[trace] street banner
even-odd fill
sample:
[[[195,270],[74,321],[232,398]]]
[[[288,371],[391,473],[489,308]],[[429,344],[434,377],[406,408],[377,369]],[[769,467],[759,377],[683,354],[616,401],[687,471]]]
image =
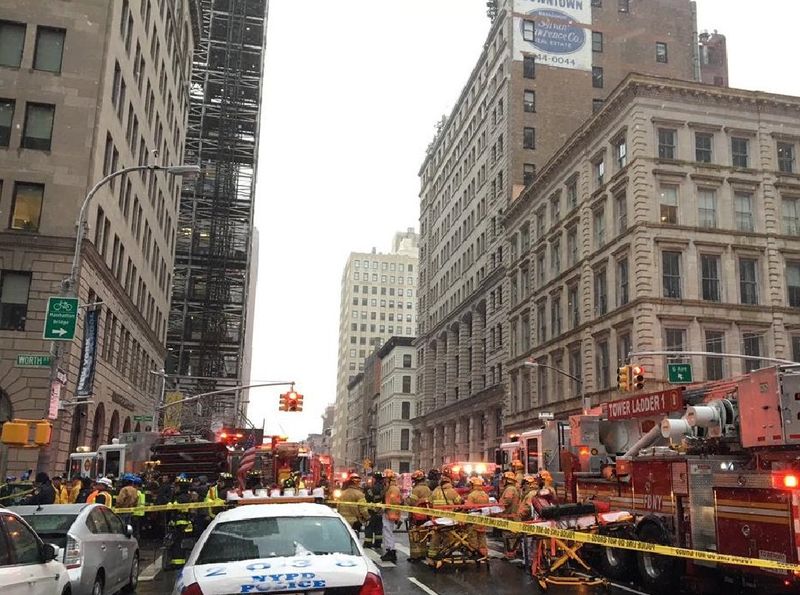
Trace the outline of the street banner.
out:
[[[514,0],[513,35],[513,60],[522,61],[525,56],[533,56],[537,65],[588,71],[592,71],[592,12],[590,0]]]
[[[181,391],[172,391],[166,393],[164,403],[166,406],[164,409],[164,417],[163,428],[171,428],[180,429],[181,423],[183,404],[179,402],[185,398]]]
[[[96,358],[96,353],[98,330],[98,325],[100,309],[88,310],[85,317],[84,333],[80,369],[79,373],[76,392],[76,396],[90,396],[93,392],[93,386]]]

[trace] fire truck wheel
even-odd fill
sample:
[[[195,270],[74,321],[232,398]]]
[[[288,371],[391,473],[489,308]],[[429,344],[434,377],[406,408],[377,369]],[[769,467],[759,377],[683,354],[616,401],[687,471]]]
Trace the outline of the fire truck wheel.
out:
[[[628,579],[634,566],[632,552],[621,549],[608,547],[603,547],[600,556],[601,569],[604,576],[613,579]]]
[[[653,593],[661,593],[672,592],[676,583],[676,568],[675,559],[666,556],[641,552],[636,552],[636,558],[640,577],[645,587]],[[654,522],[644,522],[637,530],[639,540],[651,543],[666,544],[668,540],[663,529]]]

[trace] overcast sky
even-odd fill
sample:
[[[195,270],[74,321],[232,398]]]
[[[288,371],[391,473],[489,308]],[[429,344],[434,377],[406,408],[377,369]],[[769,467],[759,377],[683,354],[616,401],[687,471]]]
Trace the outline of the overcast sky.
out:
[[[321,415],[326,405],[335,401],[341,273],[350,251],[389,250],[393,232],[418,225],[418,170],[438,119],[452,109],[481,51],[490,23],[485,14],[485,0],[404,0],[396,3],[379,0],[270,0],[255,222],[260,231],[260,244],[252,380],[294,380],[305,397],[305,412],[277,414],[278,388],[252,389],[249,416],[258,426],[266,418],[266,433],[284,433],[297,440],[321,429]],[[717,29],[727,36],[731,86],[800,95],[800,77],[795,63],[800,5],[794,0],[697,0],[699,31]]]

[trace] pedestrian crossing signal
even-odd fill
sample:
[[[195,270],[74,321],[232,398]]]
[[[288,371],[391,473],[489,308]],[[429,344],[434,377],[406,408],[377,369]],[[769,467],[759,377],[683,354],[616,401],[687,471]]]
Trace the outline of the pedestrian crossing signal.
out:
[[[635,365],[630,366],[631,376],[631,384],[634,390],[638,391],[643,389],[645,385],[645,370],[643,366]]]

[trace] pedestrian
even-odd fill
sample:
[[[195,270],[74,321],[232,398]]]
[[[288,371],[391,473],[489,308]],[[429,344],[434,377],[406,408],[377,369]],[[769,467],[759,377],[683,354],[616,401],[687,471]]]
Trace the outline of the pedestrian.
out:
[[[37,472],[34,483],[34,493],[29,496],[25,499],[24,504],[29,505],[41,505],[52,504],[56,502],[57,495],[55,490],[47,473],[43,472]]]
[[[370,516],[365,528],[364,547],[368,547],[381,552],[383,543],[382,527],[383,509],[382,508],[369,508]],[[384,487],[383,476],[381,472],[377,471],[372,474],[367,490],[366,489],[365,495],[367,502],[371,504],[384,503]]]
[[[90,504],[93,503],[102,504],[108,507],[113,507],[113,497],[111,492],[113,491],[113,484],[111,480],[106,477],[101,477],[93,482],[93,489],[85,501]]]
[[[383,472],[384,479],[386,486],[384,500],[384,504],[388,507],[383,510],[382,526],[383,540],[386,550],[381,559],[382,561],[397,562],[395,538],[394,535],[395,525],[400,519],[400,511],[390,507],[402,504],[402,497],[401,492],[397,484],[397,477],[395,473],[392,469],[388,468]]]
[[[87,477],[81,477],[80,480],[81,486],[75,501],[77,503],[86,503],[88,498],[92,491],[92,486],[93,484],[91,479]]]
[[[365,495],[361,488],[361,476],[353,472],[349,477],[344,484],[344,488],[339,499],[338,511],[352,527],[357,536],[365,524],[371,517],[366,505],[367,503]]]
[[[63,480],[61,476],[54,476],[51,481],[56,495],[55,504],[66,504],[70,503],[69,491],[63,483]]]
[[[409,515],[410,519],[409,536],[409,555],[408,560],[411,562],[422,560],[426,555],[427,551],[423,536],[421,527],[429,518],[425,515],[417,513],[413,513]],[[429,506],[432,491],[427,484],[425,473],[418,469],[412,473],[411,477],[413,485],[411,492],[406,500],[406,504],[413,507],[423,508]]]

